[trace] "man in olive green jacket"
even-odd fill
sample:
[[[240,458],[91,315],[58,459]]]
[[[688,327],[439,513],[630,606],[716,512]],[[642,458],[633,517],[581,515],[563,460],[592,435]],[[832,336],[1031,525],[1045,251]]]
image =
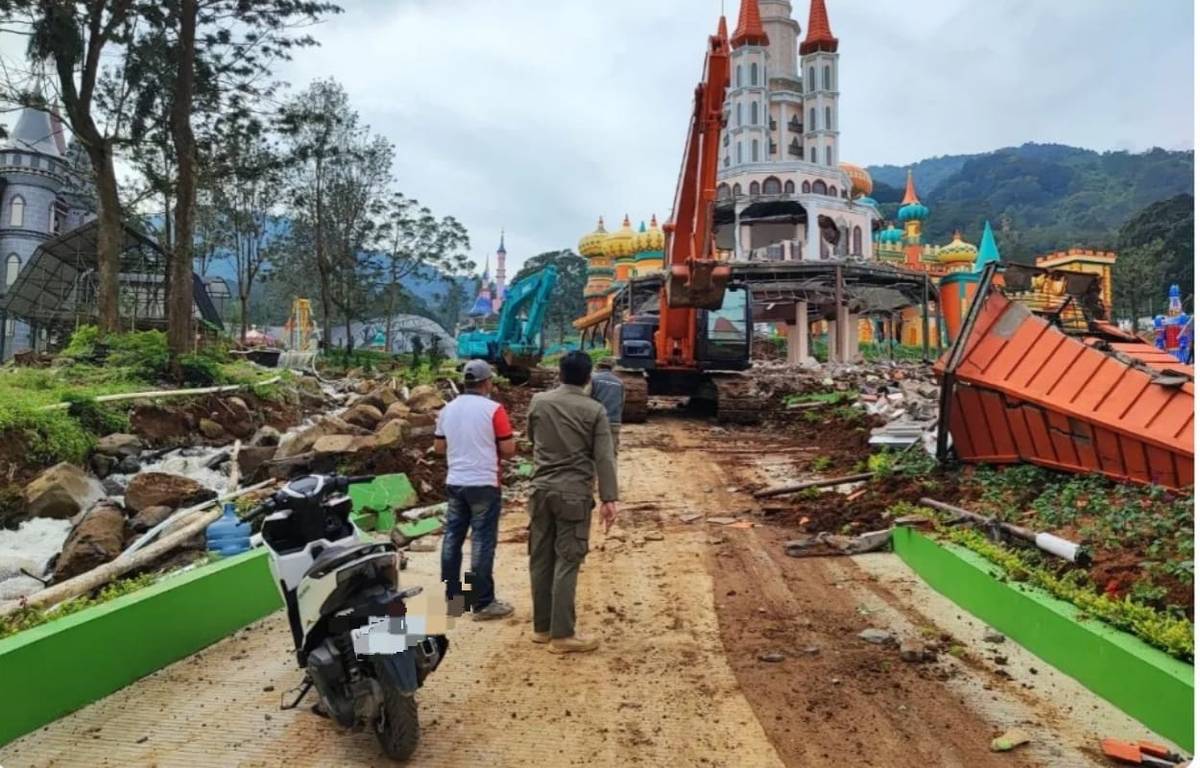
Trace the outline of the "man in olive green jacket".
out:
[[[606,532],[616,518],[618,493],[615,455],[606,409],[586,394],[592,366],[590,356],[578,351],[565,354],[560,363],[560,387],[534,396],[528,416],[528,432],[534,448],[533,491],[529,502],[530,522],[529,552],[533,602],[534,642],[548,643],[552,653],[595,651],[598,641],[575,634],[575,591],[578,572],[587,552],[593,503],[593,487],[598,479],[601,516]]]

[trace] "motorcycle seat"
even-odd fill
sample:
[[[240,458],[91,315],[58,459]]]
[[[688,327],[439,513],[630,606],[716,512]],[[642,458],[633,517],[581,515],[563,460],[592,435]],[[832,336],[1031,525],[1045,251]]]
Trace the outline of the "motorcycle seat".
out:
[[[391,545],[378,543],[358,543],[346,545],[332,545],[324,549],[304,574],[304,578],[321,578],[330,572],[347,563],[374,552],[383,553],[394,549]]]

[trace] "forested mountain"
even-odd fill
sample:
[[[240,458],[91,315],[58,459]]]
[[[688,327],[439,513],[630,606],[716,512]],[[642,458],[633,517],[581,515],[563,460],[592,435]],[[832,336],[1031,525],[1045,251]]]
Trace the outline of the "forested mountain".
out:
[[[978,241],[984,220],[991,220],[1004,258],[1029,262],[1038,254],[1071,247],[1116,248],[1120,230],[1135,213],[1157,201],[1193,191],[1194,152],[1156,149],[1141,153],[1099,152],[1060,145],[1032,143],[978,155],[947,156],[922,161],[912,165],[919,195],[932,212],[925,225],[926,242],[944,245],[958,228],[970,242]],[[877,182],[875,194],[885,218],[894,218],[907,171],[892,165],[867,168]]]

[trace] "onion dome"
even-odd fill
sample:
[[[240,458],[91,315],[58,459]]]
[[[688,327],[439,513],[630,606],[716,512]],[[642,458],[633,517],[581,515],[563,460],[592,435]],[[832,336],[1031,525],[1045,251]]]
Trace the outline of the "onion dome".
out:
[[[879,205],[877,201],[873,198],[868,196],[863,196],[857,200],[858,203],[869,206],[877,211],[879,210]]]
[[[638,260],[661,258],[665,242],[665,236],[657,221],[656,216],[652,215],[648,229],[643,224],[643,229],[638,235],[636,251]]]
[[[601,255],[603,251],[603,245],[608,236],[604,226],[603,218],[601,216],[598,221],[597,229],[581,238],[578,244],[578,249],[581,256],[588,257]]]
[[[873,190],[873,182],[868,172],[862,167],[852,164],[842,162],[839,166],[842,171],[846,173],[850,180],[850,195],[852,199],[863,196],[870,195]]]
[[[634,252],[636,235],[630,223],[628,215],[626,214],[621,229],[607,237],[603,247],[605,255],[613,259],[631,256]]]
[[[938,260],[943,263],[952,264],[973,264],[977,256],[978,248],[962,240],[961,232],[956,229],[952,242],[941,247],[937,253]]]
[[[913,220],[921,221],[927,218],[929,214],[929,209],[921,203],[917,195],[911,168],[908,173],[905,195],[902,201],[902,206],[898,212],[898,218],[902,221],[907,222]]]
[[[880,244],[891,245],[898,245],[902,243],[903,237],[903,231],[897,228],[893,225],[889,225],[887,229],[881,231],[877,234],[876,239]]]
[[[738,23],[731,41],[732,47],[737,48],[747,45],[767,46],[769,41],[766,33],[763,27],[758,0],[741,0]]]

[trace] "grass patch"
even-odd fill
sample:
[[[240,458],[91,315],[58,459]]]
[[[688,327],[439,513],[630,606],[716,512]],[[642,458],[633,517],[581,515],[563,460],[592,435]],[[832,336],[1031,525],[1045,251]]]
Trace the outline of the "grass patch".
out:
[[[20,632],[107,602],[121,596],[135,592],[154,583],[159,577],[155,574],[144,574],[139,576],[115,581],[104,587],[93,596],[83,596],[69,600],[47,609],[32,607],[22,608],[7,616],[0,618],[0,639],[16,634]]]

